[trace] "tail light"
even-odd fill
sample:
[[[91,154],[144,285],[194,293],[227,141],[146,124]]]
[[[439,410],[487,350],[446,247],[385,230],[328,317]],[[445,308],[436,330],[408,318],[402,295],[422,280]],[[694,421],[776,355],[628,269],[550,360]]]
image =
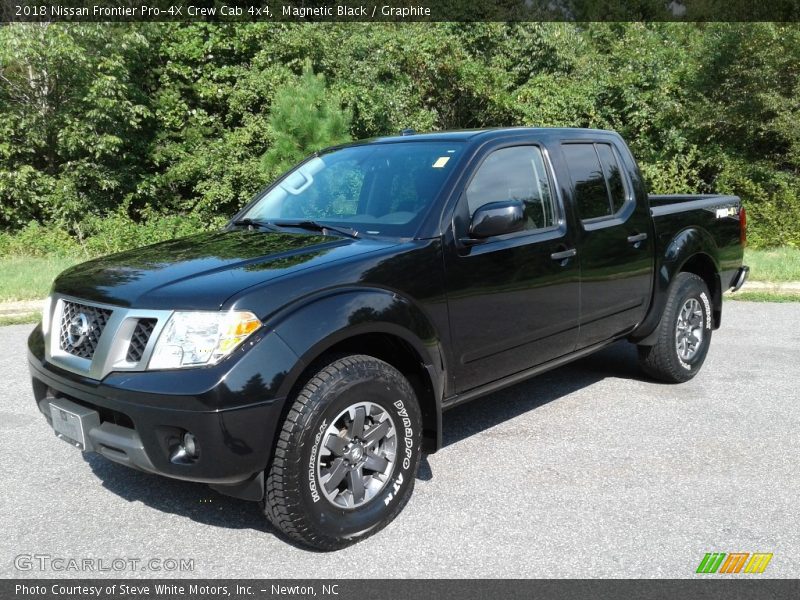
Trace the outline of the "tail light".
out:
[[[746,231],[747,225],[746,210],[744,206],[742,206],[739,211],[740,229],[740,243],[742,247],[745,247],[747,242],[747,236]]]

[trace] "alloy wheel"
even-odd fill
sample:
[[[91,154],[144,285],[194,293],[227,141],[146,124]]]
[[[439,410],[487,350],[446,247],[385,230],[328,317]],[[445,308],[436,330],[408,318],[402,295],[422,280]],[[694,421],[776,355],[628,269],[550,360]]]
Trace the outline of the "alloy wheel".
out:
[[[336,506],[349,509],[361,507],[377,495],[386,486],[394,467],[397,449],[396,427],[390,413],[379,405],[368,401],[353,404],[341,412],[325,430],[317,460],[317,475],[323,494],[327,500]]]
[[[676,348],[679,357],[684,361],[691,360],[697,353],[702,343],[704,334],[703,329],[704,315],[699,301],[695,298],[688,298],[678,313],[675,336]]]

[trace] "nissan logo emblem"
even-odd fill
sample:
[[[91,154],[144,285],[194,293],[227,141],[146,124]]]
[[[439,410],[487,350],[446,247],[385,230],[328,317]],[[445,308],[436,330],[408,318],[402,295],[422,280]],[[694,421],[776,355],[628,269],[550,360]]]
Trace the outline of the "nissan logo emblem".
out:
[[[71,347],[78,347],[85,341],[91,329],[89,321],[84,313],[78,313],[69,322],[67,330],[67,341]]]

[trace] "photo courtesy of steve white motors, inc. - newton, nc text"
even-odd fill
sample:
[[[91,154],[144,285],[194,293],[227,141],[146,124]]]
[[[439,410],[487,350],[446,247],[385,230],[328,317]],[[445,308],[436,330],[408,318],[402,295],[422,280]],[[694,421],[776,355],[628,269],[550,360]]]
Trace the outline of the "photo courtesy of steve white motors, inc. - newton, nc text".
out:
[[[0,5],[0,348],[0,532],[0,599],[234,600],[415,598],[419,600],[796,599],[800,569],[800,392],[800,0],[755,3],[748,0],[186,0],[1,0]]]

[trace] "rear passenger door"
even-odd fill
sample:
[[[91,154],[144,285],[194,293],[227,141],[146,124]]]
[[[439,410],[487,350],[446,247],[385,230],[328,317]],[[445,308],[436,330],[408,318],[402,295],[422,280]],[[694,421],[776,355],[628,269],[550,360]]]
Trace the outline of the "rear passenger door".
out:
[[[634,183],[627,173],[634,163],[626,150],[624,156],[610,138],[600,140],[562,143],[561,149],[571,185],[572,206],[580,224],[577,243],[580,268],[580,329],[578,347],[586,347],[625,333],[641,321],[647,309],[653,278],[651,223],[647,202],[637,202]]]
[[[452,341],[457,360],[453,368],[456,390],[460,392],[494,381],[573,351],[577,342],[578,310],[578,269],[549,164],[540,145],[521,144],[487,149],[469,174],[457,205],[444,255]],[[524,202],[526,222],[523,231],[484,239],[475,243],[465,242],[471,217],[479,207],[490,202],[517,200]]]

